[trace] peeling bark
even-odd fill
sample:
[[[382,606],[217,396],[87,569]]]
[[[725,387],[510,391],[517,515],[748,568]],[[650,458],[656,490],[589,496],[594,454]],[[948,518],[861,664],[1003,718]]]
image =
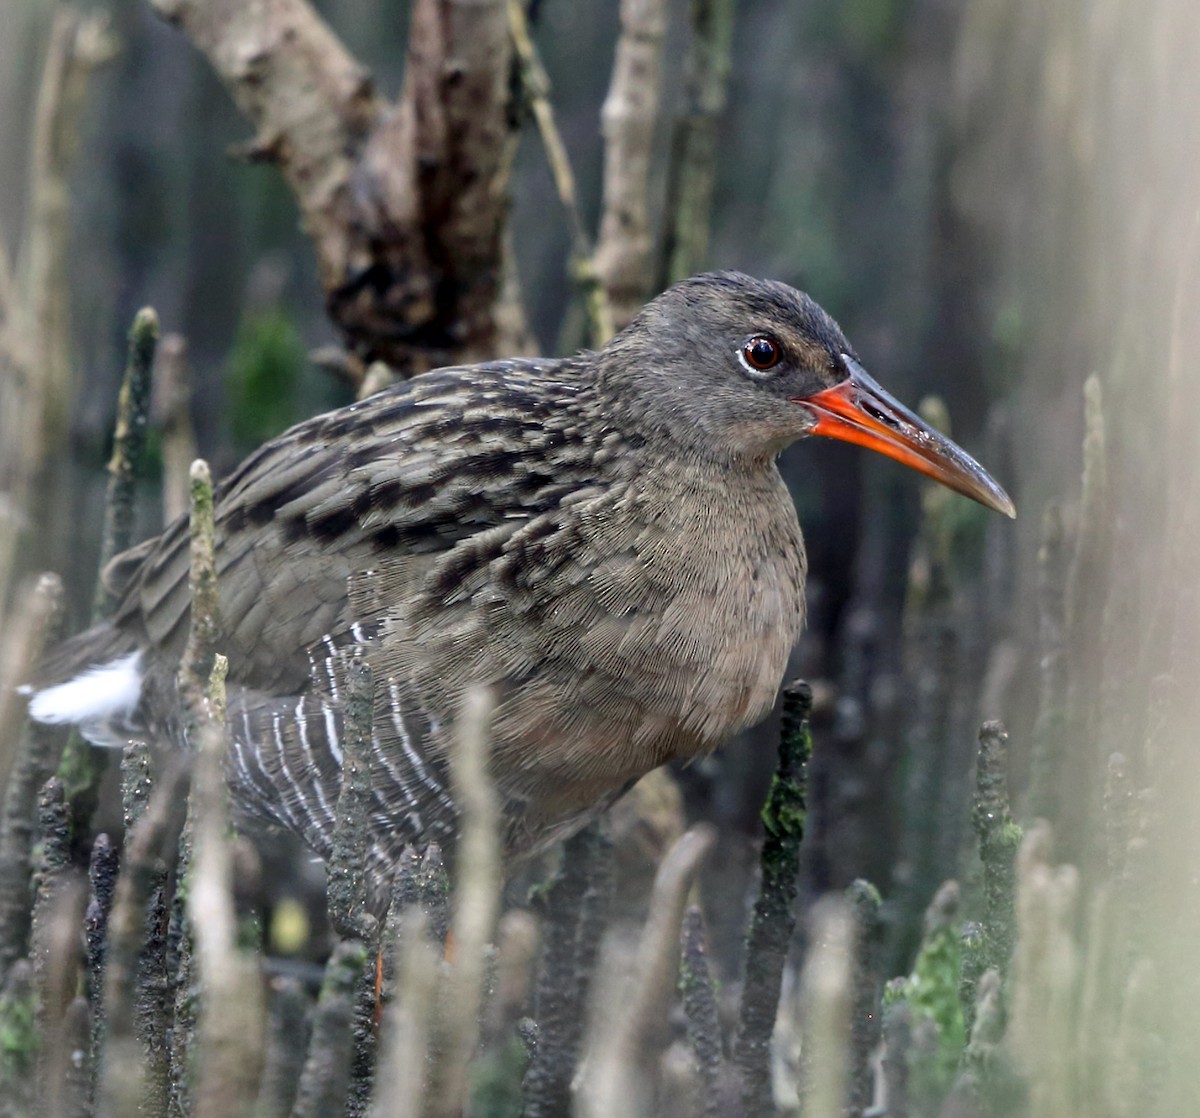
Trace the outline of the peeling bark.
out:
[[[389,103],[374,90],[370,76],[304,0],[151,0],[161,15],[179,26],[206,56],[256,133],[243,155],[278,164],[297,200],[305,228],[315,247],[328,311],[348,347],[366,364],[380,358],[409,375],[441,364],[492,357],[496,344],[495,308],[502,275],[502,239],[515,137],[508,101],[510,50],[504,0],[416,0],[411,17],[406,83],[399,103]]]

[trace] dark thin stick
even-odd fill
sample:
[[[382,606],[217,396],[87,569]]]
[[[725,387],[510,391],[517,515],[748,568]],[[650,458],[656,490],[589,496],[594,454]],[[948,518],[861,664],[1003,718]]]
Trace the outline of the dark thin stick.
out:
[[[359,982],[352,1026],[352,1054],[350,1079],[345,1106],[345,1118],[367,1118],[371,1111],[371,1104],[378,1055],[377,1018],[380,1000],[377,993],[378,951],[368,958]]]
[[[92,622],[99,622],[110,614],[116,602],[103,577],[104,570],[115,556],[129,547],[132,539],[134,481],[143,455],[148,417],[153,360],[158,336],[158,319],[153,309],[145,308],[136,315],[130,331],[127,363],[119,397],[113,452],[107,467],[110,475],[108,483],[98,577],[93,599]],[[65,785],[75,827],[81,833],[95,810],[100,784],[110,759],[107,751],[93,749],[77,732],[71,732],[57,771]]]
[[[37,1078],[39,1094],[46,1099],[51,1054],[61,1041],[62,1016],[77,986],[81,962],[78,933],[83,909],[84,885],[70,861],[70,815],[62,783],[53,777],[45,782],[39,802],[39,831],[41,838],[41,856],[31,925],[30,944],[36,993],[33,1001],[36,1011],[34,1022],[39,1045]]]
[[[70,843],[70,815],[63,784],[57,777],[52,777],[43,784],[38,803],[38,829],[41,845],[41,852],[37,871],[31,933],[31,942],[35,944],[45,939],[43,928],[47,925],[54,907],[56,893],[68,876],[71,868]]]
[[[153,790],[153,756],[147,743],[143,741],[133,741],[122,750],[121,769],[121,781],[123,816],[126,834],[133,828],[144,812]]]
[[[142,942],[135,993],[134,1028],[144,1054],[145,1093],[143,1111],[149,1114],[165,1114],[169,1089],[169,1040],[174,997],[173,977],[167,967],[167,938],[169,907],[167,898],[169,873],[165,865],[159,868],[158,879],[152,890],[144,912]]]
[[[194,978],[194,945],[191,925],[187,918],[186,888],[176,888],[172,901],[170,923],[168,929],[168,951],[169,967],[175,978],[173,1023],[171,1032],[169,1069],[170,1089],[168,1112],[169,1118],[191,1118],[193,1113],[192,1096],[193,1077],[190,1056],[194,1050],[198,994]],[[192,826],[186,818],[179,837],[175,880],[186,883],[190,878],[192,857]]]
[[[357,991],[367,959],[367,950],[360,941],[340,941],[327,966],[314,1018],[312,1035],[291,1118],[321,1118],[342,1113],[349,1081],[353,1042],[351,1028]]]
[[[795,924],[793,907],[798,887],[799,850],[805,827],[807,768],[813,746],[808,720],[813,694],[808,684],[800,680],[785,688],[778,764],[762,814],[765,834],[760,860],[762,878],[747,937],[746,965],[734,1058],[742,1076],[742,1100],[749,1114],[768,1113],[771,1105],[770,1048],[785,961]]]
[[[153,871],[154,879],[146,882],[149,898],[143,914],[142,944],[134,996],[134,1027],[145,1057],[145,1107],[148,1113],[159,1114],[165,1112],[169,1079],[168,1045],[173,997],[172,971],[168,967],[167,954],[169,867],[165,861]],[[153,789],[153,759],[147,742],[134,740],[122,752],[122,792],[125,832],[129,834],[145,814]]]
[[[688,1040],[700,1075],[705,1118],[715,1118],[724,1112],[720,1092],[723,1068],[721,1029],[713,981],[709,970],[702,913],[698,906],[690,906],[684,917],[680,977]]]
[[[27,952],[31,906],[31,861],[34,819],[39,791],[55,767],[54,747],[62,739],[56,729],[28,722],[20,738],[16,757],[5,789],[0,829],[0,985],[8,969]],[[44,575],[38,581],[34,593],[40,601],[33,614],[42,620],[41,633],[34,635],[32,643],[37,649],[53,642],[61,627],[61,582],[56,576]]]
[[[91,1066],[94,1074],[96,1059],[103,1047],[106,1025],[106,1015],[103,997],[105,965],[108,937],[108,926],[119,867],[119,855],[108,834],[100,834],[94,841],[89,864],[89,898],[85,912],[84,925],[87,977],[87,996],[91,1012]]]
[[[109,474],[100,557],[100,573],[114,557],[127,549],[132,541],[134,480],[141,463],[148,423],[153,365],[159,330],[158,319],[154,309],[146,307],[137,313],[129,334],[128,358],[119,396],[112,454],[107,466]],[[116,603],[102,576],[98,581],[93,600],[92,620],[97,622],[109,616]]]
[[[257,1103],[257,1118],[288,1118],[295,1103],[307,1045],[307,1016],[310,1000],[297,980],[284,977],[273,980],[269,1012],[269,1025],[263,1073]]]
[[[544,895],[543,942],[535,995],[536,1047],[524,1080],[524,1118],[554,1118],[571,1112],[571,1088],[584,1029],[588,997],[599,943],[607,918],[613,881],[612,844],[602,833],[598,824],[592,824],[565,843],[561,868]]]
[[[105,981],[108,1038],[102,1058],[99,1089],[101,1112],[117,1115],[136,1112],[142,1105],[147,1091],[145,1052],[135,1030],[135,999],[146,908],[161,878],[164,866],[174,859],[185,812],[188,758],[178,753],[169,761],[142,817],[127,838],[124,867],[118,879],[110,916]]]

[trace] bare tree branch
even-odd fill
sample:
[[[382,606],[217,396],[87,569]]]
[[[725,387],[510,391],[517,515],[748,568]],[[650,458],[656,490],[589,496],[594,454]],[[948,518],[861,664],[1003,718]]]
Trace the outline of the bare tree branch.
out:
[[[30,491],[51,447],[59,444],[72,398],[69,354],[70,224],[68,180],[77,145],[78,125],[84,110],[88,80],[95,69],[111,58],[116,49],[105,14],[86,15],[62,6],[56,12],[36,102],[28,192],[28,223],[21,236],[15,276],[5,253],[0,249],[0,603],[5,602],[18,542],[29,521]]]
[[[592,345],[602,346],[614,333],[612,314],[604,285],[597,270],[590,239],[580,213],[574,174],[549,101],[549,79],[530,35],[527,18],[521,0],[507,0],[510,29],[518,61],[522,85],[541,138],[558,195],[566,213],[571,241],[571,268],[574,281],[582,292],[587,311]]]
[[[26,372],[36,384],[41,450],[57,444],[65,428],[67,410],[73,398],[72,369],[69,350],[70,202],[68,178],[78,145],[78,127],[92,70],[112,59],[117,47],[105,14],[86,15],[65,7],[56,12],[36,107],[28,196],[31,212],[18,266],[19,283],[26,296],[22,308],[24,336],[33,362]],[[27,414],[22,421],[29,424],[33,414]]]
[[[659,287],[665,287],[703,269],[707,254],[710,224],[709,220],[717,151],[717,125],[725,104],[730,61],[733,18],[733,0],[691,0],[692,36],[685,65],[685,109],[674,130],[664,221],[664,247]]]
[[[659,112],[662,52],[666,23],[666,0],[621,0],[621,33],[617,46],[611,85],[602,110],[602,129],[606,144],[603,211],[596,253],[596,267],[609,296],[616,328],[625,326],[648,297],[652,280],[653,240],[650,229],[648,197],[649,172]]]
[[[507,103],[510,51],[503,0],[417,0],[412,11],[406,83],[400,102],[392,106],[374,91],[370,77],[305,0],[151,0],[159,12],[182,28],[208,59],[257,133],[248,154],[278,163],[294,194],[317,254],[328,310],[349,347],[366,361],[379,358],[406,372],[493,355],[496,339],[495,308],[502,268],[501,235],[507,210],[507,181],[515,146]]]

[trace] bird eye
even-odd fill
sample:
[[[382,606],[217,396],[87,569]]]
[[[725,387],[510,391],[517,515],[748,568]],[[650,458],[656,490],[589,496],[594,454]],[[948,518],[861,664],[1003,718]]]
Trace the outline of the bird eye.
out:
[[[765,372],[776,366],[782,358],[782,350],[778,343],[772,338],[765,336],[755,336],[744,343],[741,349],[741,357],[745,365],[753,372]]]

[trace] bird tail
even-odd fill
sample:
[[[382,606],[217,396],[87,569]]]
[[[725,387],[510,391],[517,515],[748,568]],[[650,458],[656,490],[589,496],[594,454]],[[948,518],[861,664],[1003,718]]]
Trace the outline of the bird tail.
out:
[[[33,681],[21,689],[30,699],[29,714],[36,721],[55,724],[77,724],[84,728],[85,736],[94,737],[87,731],[132,714],[140,699],[143,674],[141,652],[132,636],[103,623],[71,638],[52,650],[38,667]]]

